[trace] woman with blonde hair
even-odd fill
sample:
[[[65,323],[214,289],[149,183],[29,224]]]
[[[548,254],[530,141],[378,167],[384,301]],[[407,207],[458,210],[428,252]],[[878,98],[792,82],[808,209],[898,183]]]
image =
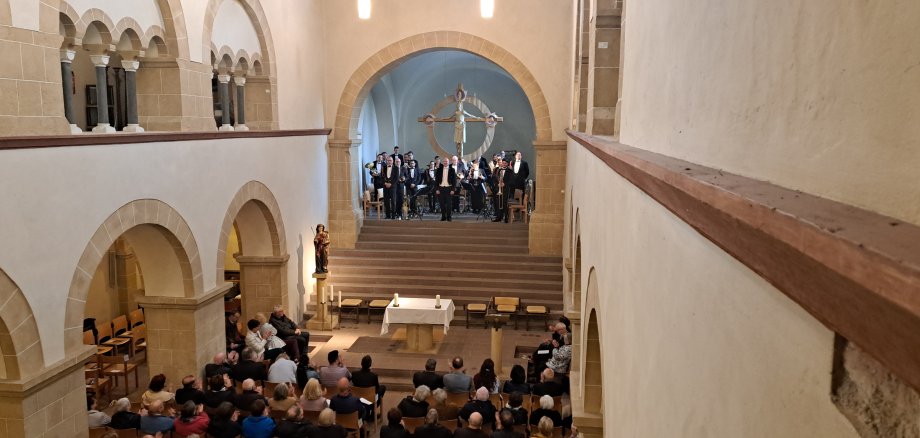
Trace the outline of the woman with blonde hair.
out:
[[[307,383],[300,401],[301,407],[306,411],[320,411],[324,409],[328,406],[328,403],[324,396],[324,390],[317,379],[311,378]]]
[[[341,425],[335,424],[335,413],[332,409],[326,408],[320,412],[317,422],[317,426],[313,430],[313,434],[310,435],[314,438],[344,438],[348,435],[345,430]]]
[[[531,433],[530,438],[553,438],[553,421],[549,418],[544,416],[540,419],[536,428],[536,431]]]

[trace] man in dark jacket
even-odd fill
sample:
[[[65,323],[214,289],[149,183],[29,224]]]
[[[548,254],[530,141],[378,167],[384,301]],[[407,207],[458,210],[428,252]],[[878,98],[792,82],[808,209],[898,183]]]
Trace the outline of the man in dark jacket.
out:
[[[425,424],[416,428],[414,435],[415,438],[451,438],[453,433],[445,427],[440,425],[437,410],[433,409],[430,409],[425,418]]]
[[[241,411],[250,411],[253,404],[256,400],[266,401],[261,393],[261,387],[257,387],[255,383],[252,379],[247,379],[243,381],[242,388],[242,392],[234,396],[232,401],[236,408]]]
[[[499,414],[499,418],[500,430],[493,431],[492,438],[523,438],[523,434],[519,432],[514,431],[514,425],[515,423],[512,412],[508,409],[503,409]]]
[[[494,406],[489,399],[490,393],[485,387],[480,387],[476,392],[475,399],[463,406],[459,412],[460,418],[467,422],[472,413],[478,412],[482,417],[483,423],[490,424],[495,421],[495,415],[496,411]]]
[[[337,383],[338,394],[334,396],[330,399],[329,407],[338,414],[348,414],[357,411],[360,418],[364,418],[367,410],[366,406],[358,398],[351,394],[350,389],[351,386],[347,378],[343,377]]]
[[[300,352],[306,353],[309,340],[309,333],[298,328],[296,323],[286,316],[283,307],[279,305],[275,305],[271,316],[268,322],[277,329],[277,336],[282,339],[294,338],[297,343],[299,351],[290,357],[299,357]]]
[[[235,382],[241,382],[247,379],[251,379],[257,381],[263,381],[267,380],[267,372],[265,366],[260,362],[256,362],[257,356],[253,351],[248,348],[244,348],[242,357],[238,364],[233,368],[231,376]],[[248,406],[244,409],[248,411]]]
[[[423,385],[428,386],[432,391],[444,387],[443,380],[443,376],[435,372],[437,361],[433,358],[429,358],[425,365],[425,371],[416,372],[413,377],[413,383],[416,388]]]
[[[362,369],[353,373],[352,374],[351,382],[353,386],[362,388],[371,387],[375,387],[375,393],[377,397],[376,404],[379,408],[382,404],[382,399],[386,391],[386,386],[380,385],[378,375],[370,370],[372,363],[372,359],[370,355],[366,355],[362,358],[361,365]]]

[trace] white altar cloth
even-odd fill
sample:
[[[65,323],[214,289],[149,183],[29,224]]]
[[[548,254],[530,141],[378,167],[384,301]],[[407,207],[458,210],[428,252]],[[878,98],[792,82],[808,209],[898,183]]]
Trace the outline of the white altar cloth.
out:
[[[394,307],[392,300],[385,310],[381,331],[381,335],[388,334],[389,324],[416,324],[443,325],[445,335],[455,314],[455,307],[451,299],[441,299],[441,309],[435,309],[436,299],[424,298],[411,298],[399,297],[399,307]]]

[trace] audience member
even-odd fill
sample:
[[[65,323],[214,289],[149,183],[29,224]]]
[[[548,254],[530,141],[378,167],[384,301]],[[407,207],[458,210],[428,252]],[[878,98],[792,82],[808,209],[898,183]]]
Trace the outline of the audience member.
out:
[[[430,409],[425,416],[425,423],[421,426],[417,427],[414,433],[414,438],[451,438],[453,433],[447,428],[439,424],[440,418],[436,409]],[[443,389],[439,389],[443,394]]]
[[[245,346],[244,341],[237,326],[240,316],[240,311],[234,311],[232,312],[228,312],[226,316],[225,326],[226,338],[226,349],[229,351],[234,350],[239,351]]]
[[[254,352],[257,357],[263,357],[266,347],[266,340],[262,338],[260,331],[262,324],[259,320],[253,318],[248,321],[247,324],[248,331],[245,337],[245,348],[247,348]],[[244,359],[246,358],[245,349],[240,352]]]
[[[500,428],[494,431],[491,436],[494,438],[524,438],[523,434],[514,430],[515,421],[512,412],[508,409],[503,409],[498,413],[497,424]]]
[[[562,341],[553,340],[551,344],[555,347],[552,351],[552,357],[546,364],[547,367],[551,369],[557,374],[563,374],[568,373],[569,368],[572,357],[571,333],[565,333],[562,337]]]
[[[204,369],[204,377],[206,380],[215,375],[231,375],[231,367],[227,362],[227,353],[221,352],[215,355],[212,362],[206,365]]]
[[[284,353],[287,345],[285,341],[277,335],[277,329],[270,324],[266,323],[259,328],[260,337],[266,341],[265,346],[265,351],[262,356],[264,360],[274,361],[280,354]],[[296,351],[292,353],[296,357],[297,353]]]
[[[298,404],[293,404],[287,411],[286,417],[278,423],[274,433],[277,438],[300,438],[309,436],[310,422],[303,419],[303,412],[301,408]]]
[[[398,408],[402,415],[406,417],[420,418],[426,416],[429,408],[429,404],[427,400],[431,393],[428,387],[424,385],[417,387],[413,395],[408,396],[399,403]]]
[[[546,367],[546,363],[552,356],[552,350],[554,347],[552,343],[554,340],[558,343],[562,343],[562,336],[566,333],[568,333],[568,327],[569,325],[560,318],[560,321],[549,327],[551,331],[551,336],[547,338],[538,346],[537,351],[532,358],[534,365],[534,369],[536,373],[540,373]]]
[[[199,435],[203,435],[207,432],[210,421],[209,416],[203,412],[203,405],[197,404],[193,400],[188,400],[180,407],[180,415],[174,421],[174,432],[180,436],[187,436],[195,434]]]
[[[275,386],[272,397],[268,402],[269,406],[271,410],[286,411],[293,405],[297,404],[298,400],[293,393],[293,389],[290,383],[282,383]]]
[[[387,414],[387,418],[388,424],[381,427],[379,437],[382,438],[411,438],[409,433],[402,423],[402,419],[403,415],[399,409],[391,408]]]
[[[90,428],[96,428],[108,425],[111,421],[111,417],[104,413],[98,410],[95,397],[91,395],[87,395],[87,400],[86,398],[88,413],[87,421]]]
[[[173,429],[174,419],[173,417],[174,413],[172,409],[169,409],[169,415],[164,415],[164,403],[159,400],[153,400],[147,408],[146,415],[142,415],[140,419],[140,426],[139,430],[144,433],[153,434],[169,431]]]
[[[207,408],[218,408],[222,403],[227,402],[232,403],[235,395],[232,385],[228,376],[213,375],[208,379],[208,390],[204,395],[204,403]]]
[[[549,395],[552,397],[557,397],[563,395],[565,391],[564,386],[555,380],[555,374],[551,368],[545,368],[541,374],[541,382],[532,386],[532,394],[538,396],[545,395]]]
[[[218,438],[238,438],[242,433],[242,428],[238,422],[238,414],[233,405],[229,402],[223,402],[217,408],[208,426],[207,433],[209,437]]]
[[[315,379],[319,380],[320,377],[318,373],[311,364],[307,353],[301,354],[297,368],[297,383],[299,388],[305,388],[307,383],[311,379]]]
[[[337,383],[338,394],[330,399],[329,407],[338,414],[349,414],[357,411],[360,419],[364,418],[367,411],[365,406],[358,398],[351,394],[350,389],[351,385],[347,378],[341,377]]]
[[[472,413],[477,412],[480,414],[484,423],[489,424],[493,423],[495,418],[495,408],[489,398],[490,395],[488,390],[484,387],[480,387],[476,392],[475,399],[470,401],[461,408],[458,416],[466,422]]]
[[[275,305],[272,314],[269,319],[269,323],[277,329],[279,338],[286,339],[293,337],[296,341],[298,346],[298,351],[306,353],[309,342],[309,333],[300,329],[292,320],[285,315],[283,307],[279,305]],[[296,353],[293,357],[297,357]]]
[[[166,384],[166,377],[162,374],[158,374],[152,377],[148,386],[148,390],[143,393],[141,399],[143,406],[149,406],[154,401],[160,401],[164,403],[174,399],[174,394],[164,389]]]
[[[351,382],[353,386],[360,387],[374,387],[376,396],[376,406],[382,406],[383,397],[386,391],[386,386],[380,385],[378,375],[370,370],[372,363],[372,359],[370,355],[365,355],[361,361],[361,370],[352,373]],[[373,402],[375,400],[369,400]]]
[[[476,388],[484,387],[492,394],[498,393],[500,389],[499,381],[495,372],[495,365],[493,360],[489,358],[486,358],[481,365],[480,370],[473,378],[473,383]]]
[[[252,379],[245,379],[242,384],[242,391],[233,397],[233,402],[236,408],[242,411],[248,411],[251,409],[253,402],[260,400],[264,402],[264,398],[262,394],[262,388],[256,385]]]
[[[444,389],[448,392],[453,393],[468,393],[472,388],[472,378],[464,374],[463,358],[459,357],[455,357],[452,361],[452,371],[449,373],[443,376]]]
[[[201,382],[196,379],[193,375],[188,375],[182,379],[182,388],[178,389],[175,394],[175,400],[178,405],[183,405],[185,402],[190,400],[199,405],[204,403],[205,395],[201,390]]]
[[[553,438],[553,422],[550,418],[546,417],[541,417],[537,423],[534,423],[537,427],[531,429],[531,438]]]
[[[440,388],[443,388],[444,385],[442,376],[435,372],[437,361],[433,358],[429,358],[426,362],[424,371],[416,372],[413,376],[413,383],[416,388],[422,385],[426,385],[433,391]]]
[[[510,380],[505,381],[502,390],[503,393],[507,393],[520,392],[524,394],[531,394],[531,385],[526,382],[526,372],[523,366],[515,363],[510,372]]]
[[[265,367],[259,358],[257,352],[248,347],[243,349],[242,356],[238,364],[233,368],[231,376],[235,382],[241,382],[247,379],[251,379],[257,381],[263,381],[267,380],[267,373]]]
[[[258,399],[253,401],[249,409],[250,415],[242,420],[242,426],[243,431],[242,435],[247,438],[270,438],[274,437],[275,423],[268,415],[268,408],[263,400]]]
[[[509,410],[513,417],[515,425],[528,424],[528,414],[527,410],[523,408],[523,393],[515,391],[508,397],[507,409]],[[527,394],[528,398],[531,394]]]
[[[537,425],[540,420],[545,417],[551,420],[553,427],[557,427],[562,426],[562,418],[560,413],[553,409],[554,407],[554,399],[548,395],[543,395],[539,400],[539,408],[533,410],[531,414],[529,423],[532,425]]]
[[[477,412],[473,412],[469,417],[469,421],[466,427],[456,430],[453,435],[454,438],[482,438],[487,436],[482,430],[483,418],[481,414]]]
[[[335,423],[335,412],[331,409],[325,408],[319,414],[316,426],[310,430],[309,437],[312,438],[346,438],[347,434],[345,429],[341,426]]]
[[[324,390],[317,379],[310,379],[307,383],[300,401],[301,407],[307,411],[320,411],[324,409],[328,406],[328,402],[324,395]]]
[[[350,372],[345,365],[342,355],[340,355],[338,350],[332,350],[327,354],[327,358],[329,365],[321,368],[319,372],[320,376],[320,382],[323,387],[336,387],[339,380],[344,377],[350,380],[352,376]]]
[[[131,403],[127,397],[116,400],[114,403],[114,413],[108,426],[114,429],[138,429],[140,426],[140,415],[130,411]]]
[[[297,371],[297,364],[292,360],[290,360],[287,354],[281,352],[277,357],[274,363],[269,368],[267,381],[273,383],[288,383],[295,384],[297,381],[296,375]]]
[[[456,420],[459,415],[459,407],[452,404],[447,403],[447,392],[442,388],[433,391],[432,395],[434,399],[435,403],[433,407],[437,412],[439,417],[443,420]]]

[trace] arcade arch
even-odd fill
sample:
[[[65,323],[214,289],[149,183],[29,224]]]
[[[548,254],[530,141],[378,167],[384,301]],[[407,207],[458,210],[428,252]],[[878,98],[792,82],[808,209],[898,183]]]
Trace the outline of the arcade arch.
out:
[[[44,368],[43,355],[36,321],[30,306],[25,296],[15,282],[0,268],[0,354],[2,358],[0,362],[0,382],[25,378],[36,373]]]

